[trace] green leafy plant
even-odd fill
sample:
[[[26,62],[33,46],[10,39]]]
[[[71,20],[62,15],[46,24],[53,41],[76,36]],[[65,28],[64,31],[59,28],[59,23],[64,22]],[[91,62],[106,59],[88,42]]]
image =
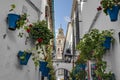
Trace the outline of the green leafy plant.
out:
[[[26,30],[29,34],[29,38],[34,39],[32,40],[37,43],[35,44],[39,46],[41,45],[45,45],[49,44],[51,38],[52,39],[53,38],[53,34],[50,30],[49,28],[48,30],[48,25],[46,21],[42,20],[44,21],[39,21],[35,23],[31,24],[28,26],[26,26],[25,30],[26,28]]]
[[[48,62],[47,66],[50,70],[49,74],[51,75],[50,80],[56,80],[54,67],[53,65],[52,58],[52,48],[49,44],[49,46],[47,46],[46,53],[47,51],[46,60]]]
[[[40,56],[38,56],[42,54],[45,58],[45,56],[42,46],[38,46],[40,47],[36,46],[30,50],[32,53],[32,59],[34,63],[35,67],[36,68],[39,64]]]
[[[113,35],[113,30],[111,29],[110,31],[106,30],[102,31],[101,34],[103,37],[111,37],[112,41],[111,39],[111,42],[114,42],[114,39],[112,35]]]
[[[71,79],[69,80],[75,80],[73,79],[78,80],[86,80],[87,73],[86,70],[84,70],[76,71],[76,67],[74,67],[70,73],[70,77]]]
[[[101,4],[103,8],[104,13],[107,15],[107,10],[108,8],[112,9],[113,6],[118,5],[119,7],[120,3],[120,0],[102,0],[101,3]]]
[[[34,62],[36,68],[39,64],[39,62],[40,58],[39,55],[43,55],[45,59],[43,60],[46,60],[47,56],[46,57],[47,51],[46,53],[47,49],[46,51],[46,46],[50,44],[50,40],[53,38],[53,34],[50,30],[49,28],[48,30],[48,25],[46,21],[42,20],[44,21],[38,21],[34,23],[32,23],[28,25],[26,25],[23,27],[21,28],[25,28],[24,29],[28,34],[27,39],[30,39],[31,41],[34,45],[35,46],[30,49],[30,50],[32,54],[32,58],[33,57],[32,59]],[[22,37],[23,37],[23,34],[25,33],[19,33],[19,36]],[[24,20],[24,15],[23,18]]]
[[[16,7],[16,5],[15,4],[11,4],[11,9],[9,11],[11,12],[12,10],[13,12]]]
[[[27,16],[29,16],[25,13],[24,13],[20,15],[20,19],[16,22],[17,26],[17,29],[19,29],[24,26],[25,26],[25,25],[27,22]]]
[[[96,72],[97,77],[101,77],[103,80],[104,76],[105,78],[105,80],[107,80],[107,77],[108,76],[110,76],[110,74],[105,72],[107,66],[107,62],[102,60],[103,56],[106,52],[106,50],[104,46],[103,47],[103,43],[104,43],[106,38],[104,37],[110,37],[112,38],[111,42],[113,42],[114,38],[113,37],[113,31],[111,30],[104,30],[100,32],[98,29],[92,29],[89,33],[85,34],[82,39],[81,39],[79,43],[76,47],[80,52],[80,54],[78,60],[77,59],[76,64],[85,63],[89,60],[95,60],[97,65],[97,68],[95,72]],[[107,75],[106,77],[105,76],[106,75]]]
[[[25,58],[25,57],[27,53],[24,51],[23,55],[19,57],[21,61],[22,59],[24,62]]]

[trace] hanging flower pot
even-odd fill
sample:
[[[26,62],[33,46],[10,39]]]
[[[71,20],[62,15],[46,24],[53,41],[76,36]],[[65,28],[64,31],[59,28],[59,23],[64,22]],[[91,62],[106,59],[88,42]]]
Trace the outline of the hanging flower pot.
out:
[[[10,13],[12,14],[8,14],[8,25],[10,30],[15,30],[17,26],[16,22],[19,20],[20,16],[21,15],[14,14]]]
[[[86,64],[79,64],[77,65],[76,66],[76,71],[78,71],[85,70],[86,66]]]
[[[32,53],[22,52],[24,51],[19,51],[18,53],[18,57],[21,65],[27,65],[29,59]]]
[[[40,61],[39,64],[39,72],[40,70],[42,72],[42,76],[47,76],[48,78],[49,74],[49,70],[50,71],[48,67],[47,66],[48,62],[42,61]]]
[[[111,37],[105,37],[105,41],[104,41],[103,45],[105,48],[106,49],[110,49],[111,41]]]
[[[108,8],[107,11],[107,12],[109,15],[111,21],[117,21],[118,18],[119,6],[113,6],[112,9]]]
[[[79,65],[81,69],[81,70],[85,70],[86,66],[86,64],[81,64]]]

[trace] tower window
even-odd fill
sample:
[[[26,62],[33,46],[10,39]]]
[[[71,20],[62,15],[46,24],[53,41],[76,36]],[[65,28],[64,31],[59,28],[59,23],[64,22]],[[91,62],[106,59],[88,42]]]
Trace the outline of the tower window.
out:
[[[58,50],[59,52],[59,47]]]
[[[59,40],[59,43],[61,43],[61,40]]]

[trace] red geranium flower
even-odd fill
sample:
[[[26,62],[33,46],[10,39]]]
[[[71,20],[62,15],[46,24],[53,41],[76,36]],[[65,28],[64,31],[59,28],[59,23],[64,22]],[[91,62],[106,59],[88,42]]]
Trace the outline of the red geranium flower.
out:
[[[42,38],[38,38],[37,40],[40,44],[43,40]]]
[[[97,11],[103,10],[102,9],[100,5],[97,9]]]
[[[32,27],[34,25],[30,24],[29,27]]]
[[[30,29],[25,30],[29,33],[30,31]]]

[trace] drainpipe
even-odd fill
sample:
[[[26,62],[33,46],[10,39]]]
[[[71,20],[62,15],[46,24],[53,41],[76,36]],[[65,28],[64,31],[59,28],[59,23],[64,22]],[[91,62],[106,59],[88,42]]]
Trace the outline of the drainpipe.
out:
[[[74,30],[75,25],[74,27],[75,23],[75,22],[74,19],[72,23],[73,31],[73,47],[72,45],[73,49],[73,69],[74,67],[74,62],[75,50],[75,41],[74,37],[75,39]]]

